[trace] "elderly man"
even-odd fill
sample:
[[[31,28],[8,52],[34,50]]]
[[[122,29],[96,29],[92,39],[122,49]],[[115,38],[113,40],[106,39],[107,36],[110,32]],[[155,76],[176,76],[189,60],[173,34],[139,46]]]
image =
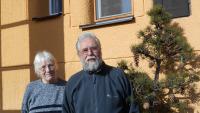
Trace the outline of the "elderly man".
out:
[[[76,46],[78,55],[84,69],[77,73],[70,78],[66,87],[64,100],[63,113],[139,113],[137,105],[133,103],[132,94],[132,89],[130,84],[123,71],[122,70],[105,64],[102,59],[101,44],[97,37],[93,34],[89,32],[86,32],[79,36]]]

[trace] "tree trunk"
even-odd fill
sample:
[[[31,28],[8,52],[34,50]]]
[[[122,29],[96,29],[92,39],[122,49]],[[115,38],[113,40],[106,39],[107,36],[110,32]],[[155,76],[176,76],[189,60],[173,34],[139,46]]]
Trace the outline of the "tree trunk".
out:
[[[159,78],[160,69],[161,61],[162,60],[158,59],[156,61],[156,70],[155,74],[154,81],[157,82]]]

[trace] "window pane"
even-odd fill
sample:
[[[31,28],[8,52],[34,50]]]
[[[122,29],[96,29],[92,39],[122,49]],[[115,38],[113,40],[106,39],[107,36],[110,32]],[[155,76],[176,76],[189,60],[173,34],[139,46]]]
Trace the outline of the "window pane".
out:
[[[180,17],[189,16],[190,14],[189,0],[154,0],[154,3],[157,4],[161,4],[166,10],[167,11],[171,14],[172,14],[172,17]]]
[[[61,12],[62,12],[62,0],[50,0],[49,4],[50,2],[49,6],[50,6],[49,12],[50,10],[50,15],[57,14]]]
[[[131,0],[97,0],[96,4],[98,5],[96,5],[97,9],[97,18],[100,18],[109,17],[122,14],[129,13],[131,12]]]
[[[163,4],[167,11],[172,14],[173,17],[176,17],[189,16],[189,1],[187,0],[163,0]]]

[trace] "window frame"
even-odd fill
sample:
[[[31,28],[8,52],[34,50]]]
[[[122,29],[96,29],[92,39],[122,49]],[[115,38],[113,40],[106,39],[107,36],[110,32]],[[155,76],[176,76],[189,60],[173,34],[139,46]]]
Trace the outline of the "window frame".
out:
[[[97,18],[97,7],[98,3],[97,5],[98,0],[94,0],[94,22],[98,22],[110,20],[118,19],[132,16],[132,18],[134,14],[133,11],[133,7],[134,3],[133,5],[133,0],[130,0],[131,4],[131,11],[128,13],[123,13],[109,16],[101,18]]]

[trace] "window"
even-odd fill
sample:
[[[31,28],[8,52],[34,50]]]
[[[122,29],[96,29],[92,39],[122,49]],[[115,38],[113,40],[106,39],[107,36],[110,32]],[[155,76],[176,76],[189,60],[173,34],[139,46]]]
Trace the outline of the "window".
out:
[[[155,4],[159,4],[163,6],[166,10],[167,11],[173,15],[171,16],[175,18],[178,17],[182,17],[189,16],[190,14],[190,1],[188,0],[154,0]]]
[[[134,0],[94,0],[94,21],[88,24],[78,26],[82,29],[88,29],[96,27],[98,27],[106,25],[121,23],[134,21],[133,10],[133,5],[132,1]]]
[[[95,3],[95,21],[98,21],[111,19],[123,17],[132,15],[132,9],[131,0],[96,0]]]
[[[62,0],[49,0],[49,13],[50,15],[54,15],[57,14],[62,13]]]
[[[35,10],[30,12],[33,12],[32,15],[31,14],[33,20],[41,20],[49,18],[53,18],[58,16],[62,14],[62,0],[30,0],[30,4],[34,4],[30,6],[32,7],[30,9],[32,10],[33,9]]]

